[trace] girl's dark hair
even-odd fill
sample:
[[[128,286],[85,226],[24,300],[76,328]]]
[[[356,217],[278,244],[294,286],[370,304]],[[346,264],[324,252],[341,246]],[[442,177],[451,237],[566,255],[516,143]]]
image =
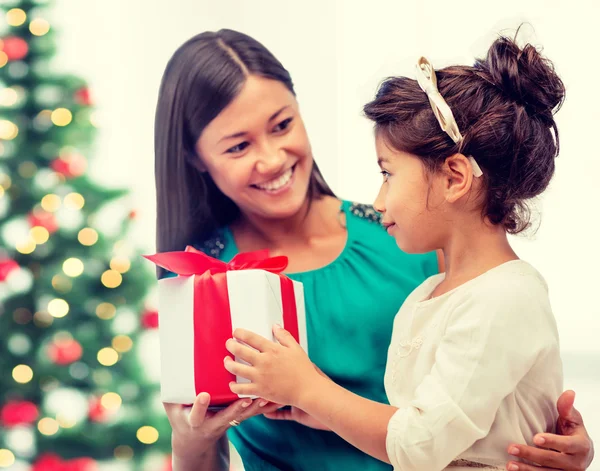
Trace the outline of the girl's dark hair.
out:
[[[221,30],[217,32],[204,32],[188,40],[174,54],[168,63],[161,82],[155,120],[155,171],[157,204],[156,243],[158,252],[182,249],[193,241],[201,241],[218,228],[234,221],[239,213],[238,206],[219,190],[207,172],[200,172],[194,162],[198,157],[195,151],[195,144],[206,126],[238,95],[248,75],[253,74],[281,82],[295,95],[293,84],[289,73],[275,57],[260,43],[247,35],[231,30]],[[309,199],[333,194],[314,163],[309,186]]]
[[[474,157],[484,173],[485,203],[481,211],[494,224],[504,226],[508,233],[518,233],[529,227],[530,213],[525,201],[541,194],[549,184],[555,169],[555,159],[559,151],[559,137],[554,115],[564,101],[565,89],[551,62],[543,57],[534,46],[528,44],[521,49],[512,38],[500,37],[491,46],[485,59],[477,60],[473,66],[452,66],[436,71],[439,91],[450,106],[464,140],[457,144],[440,128],[427,97],[415,80],[404,77],[389,78],[382,83],[373,101],[364,106],[365,115],[375,122],[377,132],[394,148],[420,157],[430,172],[438,170],[449,156],[459,153]]]

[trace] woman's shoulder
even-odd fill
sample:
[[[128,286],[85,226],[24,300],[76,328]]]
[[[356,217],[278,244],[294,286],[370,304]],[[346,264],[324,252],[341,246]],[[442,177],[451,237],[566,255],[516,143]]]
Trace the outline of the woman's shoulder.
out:
[[[353,217],[369,222],[373,223],[377,226],[381,228],[381,224],[382,216],[372,205],[349,201],[344,201],[343,203],[348,209],[348,213]]]

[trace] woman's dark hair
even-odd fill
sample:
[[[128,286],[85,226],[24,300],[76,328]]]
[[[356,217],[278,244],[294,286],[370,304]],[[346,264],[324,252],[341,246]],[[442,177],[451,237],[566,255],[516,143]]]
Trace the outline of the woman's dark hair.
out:
[[[543,57],[533,45],[527,44],[521,49],[512,38],[500,37],[491,46],[485,59],[477,60],[473,66],[452,66],[436,71],[439,91],[450,107],[463,137],[462,143],[456,144],[439,126],[426,95],[415,80],[403,77],[389,78],[382,83],[373,101],[365,105],[364,110],[367,117],[375,122],[376,131],[393,148],[419,156],[430,173],[438,170],[447,158],[457,153],[474,157],[483,171],[485,200],[482,212],[494,224],[504,226],[508,233],[519,233],[529,226],[530,214],[526,201],[541,194],[549,184],[555,169],[555,159],[559,151],[559,137],[554,115],[564,101],[565,89],[551,62]]]
[[[208,173],[199,171],[194,162],[198,157],[195,151],[195,144],[206,126],[238,95],[248,75],[253,74],[281,82],[295,95],[293,84],[289,73],[275,57],[260,43],[247,35],[231,30],[221,30],[217,32],[204,32],[188,40],[174,54],[168,63],[162,79],[155,118],[155,171],[157,204],[156,243],[158,252],[182,249],[193,240],[200,241],[209,236],[215,229],[233,222],[239,214],[238,206],[218,189]],[[309,186],[309,199],[333,194],[314,163]]]

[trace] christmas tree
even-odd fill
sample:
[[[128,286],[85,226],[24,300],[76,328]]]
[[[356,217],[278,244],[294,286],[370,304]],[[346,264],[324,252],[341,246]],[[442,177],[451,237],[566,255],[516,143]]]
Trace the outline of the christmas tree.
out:
[[[114,230],[106,231],[106,207],[119,206],[126,191],[102,187],[90,178],[87,169],[96,130],[94,107],[85,81],[54,69],[55,30],[48,20],[48,0],[0,0],[0,113],[0,469],[45,471],[54,470],[169,470],[170,430],[160,403],[157,382],[146,375],[140,348],[145,336],[154,335],[158,316],[149,303],[148,289],[154,285],[152,272],[126,236],[135,214],[127,209]]]

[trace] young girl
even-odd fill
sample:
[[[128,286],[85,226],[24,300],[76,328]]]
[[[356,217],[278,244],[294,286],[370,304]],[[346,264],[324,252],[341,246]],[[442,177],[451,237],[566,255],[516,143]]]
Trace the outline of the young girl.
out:
[[[563,387],[558,336],[543,277],[529,264],[520,260],[508,244],[507,233],[518,233],[529,225],[525,201],[544,192],[554,172],[554,159],[558,152],[558,131],[552,115],[564,100],[564,85],[549,62],[530,44],[521,49],[510,39],[500,38],[491,46],[485,59],[476,62],[473,67],[455,66],[436,71],[424,57],[417,63],[417,81],[402,76],[385,80],[374,101],[365,106],[366,115],[375,122],[377,155],[384,181],[375,204],[384,225],[405,253],[422,253],[442,249],[447,273],[431,276],[410,294],[395,318],[385,375],[385,386],[390,405],[368,400],[339,386],[319,372],[287,332],[275,326],[276,344],[248,331],[238,330],[227,344],[228,351],[249,365],[225,357],[225,366],[231,373],[251,379],[251,384],[231,384],[232,392],[253,395],[299,408],[361,450],[403,471],[478,468],[500,469],[508,461],[507,445],[514,442],[530,442],[538,430],[552,431],[557,418],[554,405]],[[508,469],[520,469],[514,462]]]

